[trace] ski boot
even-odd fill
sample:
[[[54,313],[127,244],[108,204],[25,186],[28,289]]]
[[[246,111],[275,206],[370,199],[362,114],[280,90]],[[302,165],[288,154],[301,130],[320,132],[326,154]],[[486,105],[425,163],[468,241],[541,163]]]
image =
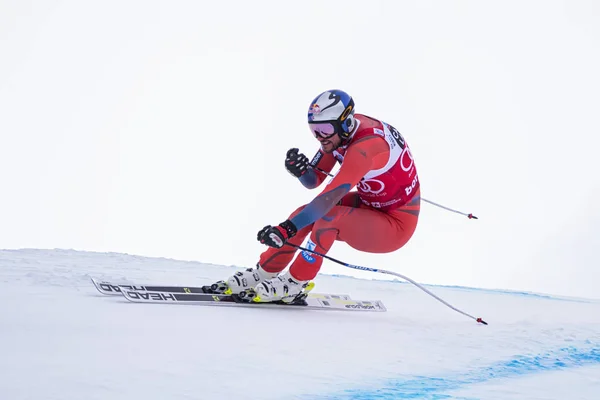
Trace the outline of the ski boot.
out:
[[[314,287],[314,282],[310,281],[301,281],[294,279],[288,270],[287,272],[271,279],[265,280],[254,287],[254,295],[251,300],[254,302],[279,302],[287,304],[299,304],[304,303],[308,294]]]
[[[239,271],[224,281],[222,280],[215,283],[204,289],[207,293],[232,295],[241,301],[251,301],[255,294],[254,290],[253,290],[256,285],[268,279],[276,277],[279,273],[270,273],[262,269],[258,263],[255,269],[249,268],[243,271]]]

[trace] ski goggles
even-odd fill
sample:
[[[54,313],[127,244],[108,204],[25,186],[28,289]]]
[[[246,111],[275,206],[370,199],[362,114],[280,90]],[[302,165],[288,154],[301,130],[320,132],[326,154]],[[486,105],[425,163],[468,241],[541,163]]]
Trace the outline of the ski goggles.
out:
[[[318,139],[329,139],[337,134],[338,130],[336,126],[332,120],[328,122],[319,122],[309,123],[309,127],[314,137]]]

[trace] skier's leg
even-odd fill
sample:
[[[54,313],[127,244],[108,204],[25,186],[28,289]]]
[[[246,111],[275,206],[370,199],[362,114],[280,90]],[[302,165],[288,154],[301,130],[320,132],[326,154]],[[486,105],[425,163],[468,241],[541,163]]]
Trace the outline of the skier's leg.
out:
[[[418,196],[413,202],[392,212],[385,212],[359,205],[354,201],[342,201],[341,204],[349,204],[353,206],[343,205],[335,206],[327,215],[314,223],[307,247],[323,254],[328,252],[335,240],[343,241],[357,250],[374,253],[387,253],[397,250],[406,244],[415,231],[418,219],[420,200]],[[293,300],[317,274],[322,264],[322,258],[305,251],[296,258],[287,272],[276,277],[263,281],[255,287],[257,299],[261,301]],[[345,200],[351,200],[348,196]]]
[[[290,246],[285,246],[279,249],[269,247],[260,255],[258,263],[264,270],[272,273],[283,271],[293,259],[297,249]],[[301,245],[306,237],[313,228],[314,223],[299,230],[295,236],[288,240],[288,243],[296,245]],[[356,192],[351,192],[342,198],[338,204],[351,207],[360,207],[361,202]],[[301,206],[290,215],[288,219],[290,220],[298,214],[306,206]]]
[[[270,273],[278,273],[284,270],[292,260],[296,252],[296,249],[290,246],[285,246],[280,249],[269,247],[261,254],[257,265]],[[301,245],[304,240],[314,226],[311,224],[299,230],[294,237],[288,240],[289,243],[297,245]],[[302,206],[292,213],[288,219],[291,219],[302,210],[306,206]]]
[[[215,292],[231,294],[231,293],[238,294],[243,291],[253,288],[258,284],[268,279],[276,277],[282,270],[286,268],[294,256],[296,249],[285,245],[283,248],[278,249],[270,247],[261,254],[255,268],[248,268],[242,271],[238,271],[224,281],[220,281],[213,285]],[[295,236],[288,241],[291,243],[300,245],[308,234],[313,225],[311,225],[299,230]],[[289,216],[290,220],[305,207],[302,206]]]
[[[350,246],[360,251],[375,253],[388,253],[397,250],[405,245],[413,235],[417,225],[420,206],[420,196],[418,192],[415,197],[410,203],[391,212],[383,212],[362,205],[358,208],[343,206],[336,206],[323,218],[315,222],[310,236],[309,247],[322,254],[326,254],[336,240],[345,242]],[[322,264],[322,258],[309,253],[303,252],[301,257],[297,257],[290,267],[290,275],[298,281],[307,281],[315,278],[319,271]]]

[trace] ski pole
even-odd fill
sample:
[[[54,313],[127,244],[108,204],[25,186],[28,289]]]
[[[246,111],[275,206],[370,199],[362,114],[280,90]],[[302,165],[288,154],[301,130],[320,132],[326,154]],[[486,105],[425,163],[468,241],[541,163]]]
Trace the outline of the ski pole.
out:
[[[286,243],[287,245],[303,251],[305,251],[329,260],[346,267],[364,271],[387,274],[398,277],[407,281],[414,285],[423,291],[453,310],[474,320],[485,325],[489,325],[481,318],[477,317],[477,318],[453,306],[436,295],[415,281],[401,274],[385,270],[374,268],[359,266],[346,263],[321,253],[290,243]]]
[[[466,213],[456,210],[450,208],[439,204],[421,197],[423,201],[435,206],[451,212],[466,216],[470,219],[477,219],[479,218],[475,216],[471,213]],[[334,175],[323,170],[323,169],[316,167],[312,167],[313,169],[318,171],[331,177],[334,177]]]

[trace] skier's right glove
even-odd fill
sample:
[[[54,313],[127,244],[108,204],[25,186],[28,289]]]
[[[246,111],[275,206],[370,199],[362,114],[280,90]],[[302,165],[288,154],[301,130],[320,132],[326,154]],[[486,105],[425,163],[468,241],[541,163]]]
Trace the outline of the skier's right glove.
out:
[[[288,150],[285,161],[285,167],[289,173],[298,178],[300,178],[303,174],[307,172],[309,164],[309,160],[304,154],[297,152],[300,150],[297,148],[293,148]]]
[[[274,248],[282,248],[285,242],[289,239],[295,236],[297,232],[297,228],[290,220],[286,220],[277,226],[274,227],[269,225],[266,226],[258,232],[257,236],[257,240],[261,243]]]

